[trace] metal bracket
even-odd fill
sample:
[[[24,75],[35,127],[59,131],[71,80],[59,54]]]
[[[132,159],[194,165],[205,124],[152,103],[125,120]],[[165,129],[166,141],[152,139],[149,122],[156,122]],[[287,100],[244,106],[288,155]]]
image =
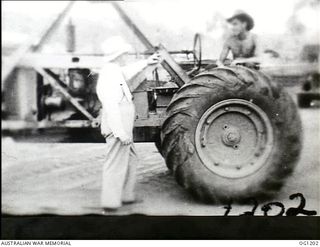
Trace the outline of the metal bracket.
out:
[[[137,26],[128,15],[121,6],[117,3],[113,3],[113,5],[115,9],[126,24],[131,28],[134,33],[139,39],[143,44],[149,52],[153,52],[158,51],[163,59],[162,63],[161,63],[164,69],[171,75],[178,86],[180,87],[189,82],[190,78],[187,74],[174,60],[169,53],[164,47],[164,46],[160,44],[158,49],[153,45]]]
[[[171,75],[178,86],[180,87],[189,82],[190,81],[190,77],[187,74],[176,62],[171,56],[164,46],[160,44],[159,46],[159,50],[158,51],[163,59],[162,63],[161,63],[165,70]]]

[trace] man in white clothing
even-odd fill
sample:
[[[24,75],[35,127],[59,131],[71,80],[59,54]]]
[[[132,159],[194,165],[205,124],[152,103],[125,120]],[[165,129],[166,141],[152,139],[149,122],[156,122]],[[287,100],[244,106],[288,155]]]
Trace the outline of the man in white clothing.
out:
[[[150,65],[156,64],[160,62],[160,55],[154,54],[147,59],[139,61],[127,66],[121,67],[115,62],[113,63],[107,62],[100,71],[97,86],[97,95],[102,104],[101,131],[102,135],[106,138],[106,145],[107,159],[103,167],[103,173],[101,199],[101,207],[105,210],[116,209],[122,206],[123,203],[132,203],[136,201],[134,190],[136,178],[136,167],[138,160],[133,141],[133,127],[135,115],[135,111],[131,93],[126,82],[138,73],[142,71]],[[104,53],[116,57],[122,56],[131,50],[131,46],[119,37],[114,37],[104,42],[103,47]]]

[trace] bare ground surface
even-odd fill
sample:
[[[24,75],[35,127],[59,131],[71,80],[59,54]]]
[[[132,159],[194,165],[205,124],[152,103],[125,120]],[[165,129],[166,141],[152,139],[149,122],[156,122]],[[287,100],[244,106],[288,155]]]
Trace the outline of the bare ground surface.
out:
[[[2,213],[19,215],[42,214],[76,215],[91,214],[102,214],[99,204],[102,165],[105,158],[105,149],[104,144],[54,143],[16,143],[9,139],[2,139]],[[137,204],[127,205],[115,212],[109,213],[122,215],[133,214],[162,215],[225,215],[224,205],[207,205],[195,200],[177,184],[167,169],[163,159],[153,143],[137,143],[136,145],[141,162],[138,168],[137,195],[143,201]],[[273,201],[278,201],[284,204],[285,208],[296,207],[300,204],[298,199],[290,200],[289,196],[294,193],[301,192],[306,199],[305,209],[320,212],[320,156],[319,147],[320,133],[319,129],[320,115],[320,109],[300,110],[304,128],[304,144],[300,161],[293,175],[288,180],[286,184]],[[251,210],[253,205],[233,205],[229,215],[238,215]],[[261,201],[254,215],[262,215],[261,206],[266,203]],[[276,214],[279,210],[274,208],[269,214]]]

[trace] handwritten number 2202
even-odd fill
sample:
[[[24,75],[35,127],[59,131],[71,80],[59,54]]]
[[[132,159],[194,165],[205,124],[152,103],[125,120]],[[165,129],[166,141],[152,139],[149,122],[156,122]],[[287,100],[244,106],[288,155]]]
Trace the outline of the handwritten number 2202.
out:
[[[314,210],[308,210],[304,209],[305,205],[306,205],[306,201],[302,193],[298,193],[290,195],[289,199],[292,200],[298,198],[300,199],[300,203],[298,207],[294,208],[295,207],[288,208],[286,212],[285,207],[281,202],[271,202],[264,205],[261,208],[264,214],[264,216],[271,216],[267,213],[275,207],[278,207],[279,211],[278,214],[272,216],[281,216],[283,216],[285,212],[287,217],[288,216],[296,216],[299,214],[310,216],[312,215],[316,215],[318,213]],[[251,211],[244,212],[244,213],[239,216],[253,216],[255,213],[259,205],[256,199],[252,198],[247,199],[253,203],[253,207]],[[223,207],[226,209],[224,216],[228,216],[232,208],[231,201],[227,206]]]

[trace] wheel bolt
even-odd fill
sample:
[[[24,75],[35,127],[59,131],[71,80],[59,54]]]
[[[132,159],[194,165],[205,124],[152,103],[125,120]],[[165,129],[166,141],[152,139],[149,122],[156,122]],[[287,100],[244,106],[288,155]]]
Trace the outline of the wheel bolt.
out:
[[[204,147],[206,146],[205,142],[205,138],[203,137],[201,137],[201,146]]]
[[[225,111],[229,111],[229,107],[225,107],[225,109],[224,107]]]

